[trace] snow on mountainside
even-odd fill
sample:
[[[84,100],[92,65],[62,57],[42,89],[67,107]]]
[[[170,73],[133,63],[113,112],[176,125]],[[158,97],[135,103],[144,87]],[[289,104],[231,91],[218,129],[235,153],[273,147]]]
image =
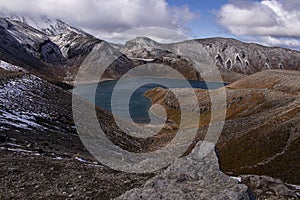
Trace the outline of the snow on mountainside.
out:
[[[53,73],[53,71],[60,71],[61,75],[64,70],[61,66],[67,61],[62,55],[58,46],[49,39],[46,34],[27,25],[21,22],[5,18],[0,18],[0,31],[1,35],[0,44],[0,59],[15,65],[22,67],[31,72],[35,72],[37,74],[43,74],[48,73],[50,77]]]
[[[50,36],[58,35],[67,31],[71,31],[75,32],[79,34],[88,35],[88,34],[83,31],[79,28],[75,28],[74,26],[71,26],[62,21],[58,19],[55,19],[45,16],[32,17],[32,16],[24,14],[25,15],[16,15],[16,14],[0,12],[0,17],[7,18],[17,21],[22,22],[22,23],[32,27]]]
[[[0,42],[0,59],[5,61],[22,67],[30,72],[54,83],[59,83],[64,82],[72,84],[77,74],[79,68],[94,48],[102,52],[93,52],[92,56],[98,64],[87,61],[90,65],[90,69],[85,68],[86,72],[94,71],[98,68],[103,68],[101,61],[115,54],[114,62],[109,67],[103,78],[118,78],[134,66],[141,64],[142,61],[130,60],[107,42],[100,40],[78,29],[72,27],[59,20],[52,20],[45,17],[37,18],[33,18],[26,16],[13,16],[11,17],[1,18],[0,29],[3,33],[3,38]],[[91,72],[91,76],[96,73]],[[98,76],[95,80],[99,80]],[[18,49],[25,49],[21,51]],[[94,81],[95,78],[90,80]]]
[[[24,72],[27,71],[17,66],[11,64],[4,61],[0,60],[0,68],[1,68],[8,71],[20,71]]]
[[[54,83],[58,83],[66,81],[72,81],[78,68],[85,58],[93,48],[95,44],[99,43],[102,41],[76,28],[70,26],[59,20],[52,20],[45,17],[37,18],[31,18],[27,16],[13,16],[11,17],[0,18],[0,31],[1,35],[0,42],[0,59],[13,65],[19,66],[36,75]]]
[[[29,199],[58,197],[68,198],[70,193],[73,197],[84,199],[88,197],[98,199],[103,197],[103,194],[108,195],[107,199],[112,199],[123,193],[127,190],[133,187],[142,185],[149,175],[139,175],[116,172],[98,163],[89,153],[85,148],[76,132],[72,116],[72,94],[43,80],[32,75],[18,72],[11,72],[0,69],[0,172],[1,176],[0,193],[0,199]],[[110,123],[107,127],[109,133],[113,134],[117,132],[117,126],[112,127]],[[108,114],[101,112],[99,116],[106,118]],[[89,105],[86,101],[82,101],[83,108]],[[88,194],[84,192],[87,189],[94,192]],[[62,191],[67,191],[68,193],[62,195]],[[128,182],[134,182],[134,184],[128,184]],[[27,190],[23,190],[24,186]]]
[[[3,80],[1,80],[0,89],[0,108],[1,106],[0,115],[0,131],[13,129],[16,130],[51,130],[63,132],[70,132],[74,127],[67,122],[66,122],[58,118],[64,113],[57,113],[60,109],[59,103],[54,101],[52,103],[50,99],[43,99],[43,95],[50,95],[51,90],[58,90],[55,88],[51,88],[39,78],[35,76],[16,72],[18,73],[12,73]],[[1,76],[5,71],[0,70]]]

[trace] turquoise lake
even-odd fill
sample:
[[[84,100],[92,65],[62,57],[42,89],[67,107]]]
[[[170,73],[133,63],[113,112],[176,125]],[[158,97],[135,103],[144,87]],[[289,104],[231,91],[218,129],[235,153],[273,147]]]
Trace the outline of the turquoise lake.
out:
[[[148,77],[143,77],[139,78],[132,78],[124,80],[123,81],[119,88],[118,93],[120,96],[128,94],[133,88],[137,88],[133,93],[129,101],[129,112],[133,121],[137,123],[147,124],[150,123],[149,110],[152,104],[150,100],[143,95],[147,90],[152,89],[156,87],[161,87],[166,88],[165,85],[169,88],[186,88],[188,87],[206,89],[217,89],[227,84],[225,83],[214,82],[194,81],[188,81],[189,85],[187,87],[187,81],[183,80],[175,79],[160,78]],[[92,102],[95,102],[95,104],[105,110],[110,112],[112,111],[111,104],[112,94],[116,85],[119,80],[111,80],[98,83],[84,84],[78,85],[75,90],[78,95]],[[127,109],[124,105],[114,104],[114,109],[121,113]],[[96,94],[92,92],[94,87],[97,87]],[[126,117],[126,115],[122,116],[122,113],[120,117]],[[142,84],[146,82],[148,84]]]

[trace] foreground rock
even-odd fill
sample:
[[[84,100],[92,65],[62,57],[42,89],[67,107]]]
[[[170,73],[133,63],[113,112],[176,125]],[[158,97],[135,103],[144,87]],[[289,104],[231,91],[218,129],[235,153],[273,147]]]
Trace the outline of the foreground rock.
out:
[[[217,157],[215,152],[212,152],[204,158],[200,158],[201,153],[200,148],[200,142],[198,144],[189,156],[181,158],[176,161],[161,174],[147,181],[143,188],[138,188],[128,191],[123,195],[117,198],[118,200],[131,199],[183,199],[233,199],[242,199],[247,200],[256,199],[246,185],[240,184],[235,180],[232,179],[220,171]]]
[[[283,200],[287,199],[292,200],[296,200],[298,199],[296,186],[286,184],[281,181],[281,180],[266,176],[248,175],[242,175],[241,178],[242,183],[247,184],[259,198],[258,199],[279,200]]]

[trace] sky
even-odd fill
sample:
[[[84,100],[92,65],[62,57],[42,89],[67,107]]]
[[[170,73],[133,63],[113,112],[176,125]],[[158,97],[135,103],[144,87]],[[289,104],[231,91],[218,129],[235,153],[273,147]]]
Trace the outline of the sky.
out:
[[[9,13],[30,15],[36,17],[45,15],[51,18],[60,19],[72,25],[80,28],[100,38],[113,42],[123,42],[138,36],[148,36],[160,42],[174,42],[186,39],[196,38],[219,37],[228,37],[237,39],[248,42],[254,42],[270,46],[280,46],[300,50],[300,0],[216,0],[212,1],[196,0],[42,0],[44,1],[36,0],[0,0],[0,11],[3,13]]]

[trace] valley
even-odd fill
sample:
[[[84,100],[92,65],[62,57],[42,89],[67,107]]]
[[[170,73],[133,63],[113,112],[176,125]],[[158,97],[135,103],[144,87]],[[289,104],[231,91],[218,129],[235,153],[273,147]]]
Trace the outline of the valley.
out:
[[[159,199],[187,199],[191,198],[206,199],[298,199],[300,180],[300,149],[300,52],[278,47],[267,47],[252,43],[245,43],[231,38],[211,38],[190,40],[176,43],[162,44],[149,38],[139,37],[122,45],[113,44],[95,37],[60,20],[40,19],[44,23],[29,23],[17,17],[0,18],[0,161],[0,199],[30,199],[34,198],[61,199]],[[85,110],[94,110],[100,126],[109,140],[119,148],[136,154],[154,152],[166,146],[176,135],[181,125],[187,132],[196,128],[196,136],[183,155],[165,167],[152,173],[129,173],[112,169],[102,163],[91,154],[78,133],[78,125],[74,121],[74,109],[84,117],[79,122],[84,124],[93,120],[93,115],[86,115]],[[146,128],[149,121],[148,112],[158,118],[162,118],[166,115],[166,122],[158,133],[154,134],[155,126],[148,126],[149,133],[132,123],[123,116],[118,116],[122,124],[134,133],[149,135],[152,137],[141,138],[126,134],[115,121],[110,109],[110,94],[113,90],[113,86],[129,71],[138,67],[153,65],[167,66],[183,75],[192,84],[193,88],[184,88],[179,79],[170,79],[171,74],[153,71],[164,76],[158,78],[173,86],[166,88],[156,84],[145,86],[135,79],[123,87],[124,97],[127,90],[140,86],[132,110],[137,116],[137,123]],[[224,125],[216,146],[207,157],[201,159],[201,146],[211,123],[212,112],[219,113],[226,112]],[[218,94],[224,91],[226,95],[225,105],[212,110],[211,94]],[[93,104],[95,95],[89,92],[89,85],[100,88],[95,100],[104,101],[104,106]],[[196,52],[202,65],[197,65],[188,55]],[[199,107],[195,108],[189,91],[195,92]],[[78,84],[82,86],[81,94],[77,95],[71,93]],[[204,80],[208,83],[217,83],[209,90],[203,86]],[[222,78],[222,82],[212,75],[215,68]],[[181,105],[171,89],[184,99]],[[80,106],[74,108],[72,98],[79,102]],[[181,115],[187,116],[188,120],[181,124]],[[116,153],[109,149],[108,157]],[[99,71],[103,72],[102,77],[96,77]],[[79,70],[84,77],[76,77]],[[157,83],[156,77],[148,78]],[[199,121],[194,121],[194,117],[200,117]],[[85,127],[88,132],[93,127]],[[158,110],[150,106],[157,105]],[[148,80],[142,76],[141,81]]]

